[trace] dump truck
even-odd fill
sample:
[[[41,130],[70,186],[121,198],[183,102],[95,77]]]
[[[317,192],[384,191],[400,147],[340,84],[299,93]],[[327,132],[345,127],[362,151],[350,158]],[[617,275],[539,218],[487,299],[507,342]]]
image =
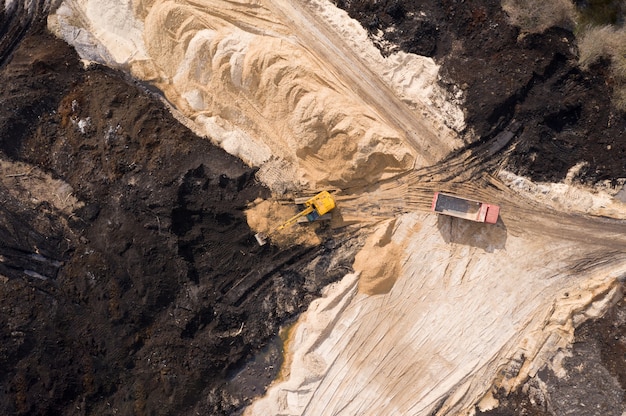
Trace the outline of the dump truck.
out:
[[[259,233],[255,234],[255,238],[260,246],[265,245],[271,235],[298,222],[311,222],[324,219],[329,219],[329,214],[336,206],[335,201],[331,194],[327,191],[323,191],[309,199],[304,200],[302,204],[304,209],[292,217],[270,232],[268,233]],[[302,199],[297,199],[296,203],[302,202]]]
[[[489,204],[440,192],[435,192],[432,203],[431,210],[437,213],[473,221],[493,224],[497,223],[500,209],[498,205]]]

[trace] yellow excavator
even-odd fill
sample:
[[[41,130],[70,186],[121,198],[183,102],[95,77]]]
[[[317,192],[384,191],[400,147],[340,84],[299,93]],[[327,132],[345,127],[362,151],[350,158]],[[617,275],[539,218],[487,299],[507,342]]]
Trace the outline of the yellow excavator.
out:
[[[303,218],[307,222],[312,222],[318,219],[333,210],[336,206],[335,201],[331,194],[327,191],[323,191],[304,202],[305,209],[289,219],[269,233],[259,233],[255,234],[255,238],[260,246],[265,245],[271,235],[298,222]]]

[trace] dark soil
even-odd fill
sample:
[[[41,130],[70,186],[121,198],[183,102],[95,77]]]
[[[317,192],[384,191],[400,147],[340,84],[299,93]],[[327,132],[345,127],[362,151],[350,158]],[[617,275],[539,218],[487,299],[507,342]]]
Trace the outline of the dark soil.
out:
[[[614,82],[606,62],[600,61],[586,72],[577,67],[577,47],[573,32],[562,28],[552,28],[541,34],[520,36],[520,31],[509,24],[498,0],[432,1],[392,0],[381,1],[335,0],[336,4],[344,8],[375,35],[380,30],[393,46],[381,51],[388,54],[396,49],[432,56],[442,67],[442,84],[460,86],[464,92],[467,129],[481,140],[490,140],[515,119],[522,124],[522,130],[511,144],[512,149],[506,168],[537,181],[561,181],[573,166],[582,161],[588,163],[577,179],[587,184],[626,177],[626,114],[613,106],[610,99]]]
[[[0,71],[0,150],[4,158],[30,163],[69,183],[84,206],[69,218],[46,201],[35,205],[13,198],[6,188],[0,192],[0,309],[0,414],[48,415],[101,414],[236,414],[276,376],[282,360],[278,329],[306,308],[324,286],[344,275],[353,261],[342,246],[353,243],[340,234],[321,233],[325,243],[316,248],[294,247],[282,250],[270,245],[259,247],[243,216],[248,203],[270,193],[255,181],[253,169],[181,126],[157,97],[113,71],[99,67],[83,70],[72,48],[33,25]]]
[[[559,378],[549,370],[542,370],[537,376],[530,379],[518,390],[509,395],[501,394],[499,408],[481,414],[492,416],[526,415],[533,416],[568,415],[601,416],[622,416],[626,408],[626,367],[624,363],[626,355],[626,302],[622,300],[603,317],[594,321],[589,321],[576,330],[576,339],[571,351],[571,356],[562,360],[567,376]]]

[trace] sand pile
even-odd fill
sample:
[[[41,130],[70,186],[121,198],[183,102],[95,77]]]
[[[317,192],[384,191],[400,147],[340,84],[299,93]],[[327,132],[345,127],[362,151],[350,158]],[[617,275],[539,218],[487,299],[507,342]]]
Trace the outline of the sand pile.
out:
[[[433,123],[433,129],[440,132],[439,145],[444,145],[447,141],[451,143],[460,140],[448,131],[443,125],[447,126],[456,132],[461,132],[465,127],[465,121],[463,111],[460,105],[462,101],[462,94],[460,90],[454,97],[438,86],[437,79],[439,72],[439,67],[432,59],[421,56],[400,51],[383,57],[371,40],[366,30],[355,20],[351,19],[345,11],[337,9],[332,2],[325,0],[304,0],[303,3],[321,20],[336,33],[337,37],[347,44],[351,51],[360,56],[368,65],[402,101],[414,110],[419,119],[430,119]]]
[[[450,96],[437,86],[438,68],[431,59],[404,53],[383,57],[368,38],[365,29],[329,2],[319,0],[296,3],[281,1],[232,2],[225,0],[207,0],[192,2],[147,0],[127,2],[84,0],[65,0],[49,20],[51,30],[74,46],[84,59],[122,69],[162,90],[167,100],[190,128],[213,141],[251,165],[263,167],[268,163],[280,167],[289,174],[292,189],[375,181],[405,170],[416,164],[432,163],[462,144],[451,128],[458,131],[464,127],[463,113]],[[261,168],[260,178],[279,193],[285,191],[285,181]],[[305,7],[318,22],[313,23],[300,13]],[[342,38],[347,49],[339,50],[331,43]],[[318,30],[315,25],[325,25],[325,30]]]
[[[385,226],[380,226],[367,240],[363,248],[356,256],[355,261],[353,266],[354,270],[360,273],[360,277],[358,286],[359,292],[371,295],[389,293],[399,275],[401,260],[404,254],[401,246],[391,240],[396,222],[395,219],[386,222]]]
[[[499,172],[499,178],[513,190],[523,195],[532,197],[535,201],[540,201],[560,211],[574,212],[614,218],[626,219],[626,204],[618,199],[615,194],[622,188],[600,183],[592,189],[577,184],[567,179],[562,183],[535,183],[524,177],[519,176],[507,171]],[[624,180],[618,182],[623,186]]]
[[[209,138],[251,165],[260,166],[276,159],[294,175],[295,186],[314,188],[376,181],[413,167],[417,155],[406,143],[405,131],[391,126],[348,85],[311,50],[301,44],[287,20],[272,2],[233,2],[222,0],[207,0],[189,3],[177,1],[100,2],[93,0],[68,0],[50,17],[49,28],[75,46],[83,58],[126,70],[139,79],[149,82],[163,91],[166,99],[186,118],[197,133]],[[403,101],[416,104],[424,99],[419,111],[434,103],[426,97],[426,92],[432,97],[437,67],[430,61],[408,56],[385,59],[377,55],[376,62],[386,66],[386,81],[403,93]],[[326,5],[323,14],[330,24],[340,26],[339,13]],[[443,118],[450,124],[459,124],[460,112],[451,117],[449,107]],[[277,191],[285,190],[283,184],[277,184]],[[262,178],[271,182],[273,176]]]
[[[388,293],[369,296],[360,291],[354,275],[347,275],[344,281],[332,288],[301,317],[292,339],[293,358],[290,378],[270,388],[267,395],[248,408],[248,415],[282,414],[293,415],[357,414],[362,415],[397,414],[410,415],[437,414],[464,415],[489,391],[492,381],[507,389],[535,373],[572,339],[574,327],[587,318],[598,315],[620,292],[619,277],[626,275],[626,261],[616,261],[613,254],[554,237],[530,235],[511,236],[500,226],[487,228],[470,222],[422,214],[407,214],[396,220],[391,241],[405,247],[400,274]],[[378,246],[369,243],[359,257],[377,257],[381,263],[386,263]],[[386,222],[371,240],[383,240],[392,224]],[[482,404],[486,406],[494,401],[485,399]]]

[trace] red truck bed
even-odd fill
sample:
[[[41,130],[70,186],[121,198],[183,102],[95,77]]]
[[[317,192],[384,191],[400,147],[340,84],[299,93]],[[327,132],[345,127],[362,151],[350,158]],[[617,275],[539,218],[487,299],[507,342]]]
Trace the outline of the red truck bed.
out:
[[[499,214],[499,206],[459,197],[452,195],[439,192],[435,192],[433,199],[431,210],[437,213],[470,220],[472,221],[489,223],[494,224],[497,222]]]

